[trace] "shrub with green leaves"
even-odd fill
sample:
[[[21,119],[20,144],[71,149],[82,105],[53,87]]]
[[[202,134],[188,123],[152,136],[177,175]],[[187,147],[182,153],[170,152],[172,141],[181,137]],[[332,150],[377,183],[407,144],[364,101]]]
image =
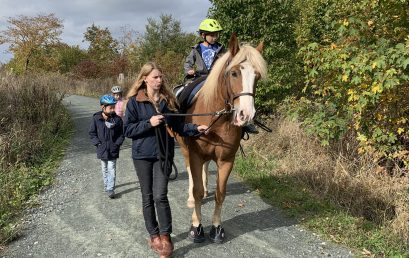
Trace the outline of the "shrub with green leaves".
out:
[[[404,148],[408,141],[409,77],[409,19],[407,1],[396,0],[388,1],[329,1],[324,1],[315,1],[306,12],[302,13],[298,26],[297,32],[299,36],[298,41],[301,47],[299,53],[304,63],[305,80],[304,97],[299,101],[307,107],[302,114],[308,130],[321,137],[324,144],[328,144],[331,140],[339,138],[348,130],[354,132],[361,144],[360,153],[370,153],[380,157],[387,156],[395,157],[408,161],[408,156]],[[311,26],[316,22],[316,18],[322,21],[315,31]]]
[[[268,70],[269,78],[264,82],[257,85],[256,106],[263,111],[271,113],[276,105],[283,99],[289,95],[296,94],[302,87],[302,68],[296,57],[297,49],[294,32],[294,24],[296,20],[296,9],[293,8],[293,1],[265,0],[211,0],[212,6],[209,12],[211,17],[217,19],[221,24],[224,30],[219,41],[226,45],[232,33],[236,33],[240,41],[250,43],[255,46],[263,40],[264,46],[263,54],[268,64]]]

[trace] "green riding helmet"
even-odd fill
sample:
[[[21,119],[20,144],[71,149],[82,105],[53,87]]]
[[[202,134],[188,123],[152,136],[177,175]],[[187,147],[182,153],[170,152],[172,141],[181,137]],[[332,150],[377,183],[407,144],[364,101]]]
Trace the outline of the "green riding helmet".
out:
[[[200,33],[213,32],[219,32],[223,30],[221,26],[217,20],[211,19],[205,19],[200,23],[199,27],[199,31]]]

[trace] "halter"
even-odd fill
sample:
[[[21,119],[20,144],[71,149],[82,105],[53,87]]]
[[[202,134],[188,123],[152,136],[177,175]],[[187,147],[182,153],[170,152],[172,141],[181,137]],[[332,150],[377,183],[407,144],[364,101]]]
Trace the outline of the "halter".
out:
[[[231,86],[230,82],[231,81],[227,79],[228,73],[228,71],[227,70],[224,74],[224,80],[227,87],[227,99],[225,99],[225,103],[228,103],[234,110],[234,100],[242,96],[250,96],[254,98],[254,93],[250,92],[246,92],[234,93]],[[226,64],[226,68],[229,64],[229,63],[228,61]],[[242,63],[246,60],[242,60],[244,61],[240,63]]]

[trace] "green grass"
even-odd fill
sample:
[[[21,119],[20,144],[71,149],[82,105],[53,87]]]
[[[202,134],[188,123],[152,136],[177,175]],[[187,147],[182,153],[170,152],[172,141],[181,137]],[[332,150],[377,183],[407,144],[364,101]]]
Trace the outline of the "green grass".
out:
[[[40,133],[40,146],[32,156],[29,161],[17,163],[9,166],[4,170],[0,171],[0,184],[2,188],[2,193],[0,197],[0,244],[4,244],[12,240],[18,234],[19,228],[18,223],[23,210],[28,207],[35,205],[35,196],[45,187],[51,185],[54,179],[56,169],[59,165],[61,161],[73,130],[73,125],[67,112],[62,107],[58,112],[58,123],[60,123],[58,131],[43,129]],[[43,124],[42,129],[50,126],[47,124]]]
[[[282,174],[278,175],[271,173],[276,167],[276,163],[273,156],[266,160],[260,160],[250,155],[245,159],[238,157],[235,164],[235,172],[247,183],[258,192],[261,197],[267,202],[284,210],[288,215],[297,219],[300,224],[311,230],[320,234],[324,238],[340,244],[345,245],[355,250],[358,256],[372,255],[392,257],[409,257],[409,246],[397,237],[391,234],[387,227],[379,225],[360,217],[356,217],[339,207],[313,193],[306,184],[297,178],[287,175]]]

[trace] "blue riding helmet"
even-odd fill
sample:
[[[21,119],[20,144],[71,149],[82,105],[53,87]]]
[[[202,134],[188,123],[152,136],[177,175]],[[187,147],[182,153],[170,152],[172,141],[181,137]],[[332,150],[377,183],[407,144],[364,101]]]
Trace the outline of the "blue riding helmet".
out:
[[[103,95],[100,99],[100,105],[105,105],[103,106],[111,105],[115,105],[117,102],[113,96],[109,95]]]

